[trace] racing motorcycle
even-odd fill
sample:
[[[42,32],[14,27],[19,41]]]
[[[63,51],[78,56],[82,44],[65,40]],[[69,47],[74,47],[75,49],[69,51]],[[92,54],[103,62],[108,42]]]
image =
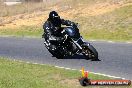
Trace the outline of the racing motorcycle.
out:
[[[98,60],[98,53],[94,47],[88,42],[84,41],[82,37],[79,32],[78,23],[76,26],[72,26],[64,27],[62,31],[61,32],[64,38],[64,41],[60,43],[55,43],[56,49],[57,50],[51,50],[50,47],[50,43],[49,45],[46,39],[45,39],[44,43],[46,48],[47,48],[50,53],[55,57],[59,59],[62,58],[64,58],[64,56],[72,56],[78,54],[84,54],[82,55],[86,56],[86,60],[90,59],[93,60]]]

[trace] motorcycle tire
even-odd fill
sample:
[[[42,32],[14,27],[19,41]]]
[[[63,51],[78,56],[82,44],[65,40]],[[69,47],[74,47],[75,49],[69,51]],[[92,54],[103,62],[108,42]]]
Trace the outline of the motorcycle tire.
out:
[[[84,45],[82,48],[83,48],[83,55],[85,55],[87,57],[86,60],[92,59],[94,61],[99,60],[98,57],[98,53],[95,48],[91,45],[87,46],[88,45]]]

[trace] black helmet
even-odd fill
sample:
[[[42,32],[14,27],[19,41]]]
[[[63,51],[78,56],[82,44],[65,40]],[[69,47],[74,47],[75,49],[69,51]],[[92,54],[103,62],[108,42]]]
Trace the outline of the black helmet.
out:
[[[51,11],[49,14],[49,20],[54,23],[56,23],[57,21],[57,24],[60,20],[60,17],[56,11]]]

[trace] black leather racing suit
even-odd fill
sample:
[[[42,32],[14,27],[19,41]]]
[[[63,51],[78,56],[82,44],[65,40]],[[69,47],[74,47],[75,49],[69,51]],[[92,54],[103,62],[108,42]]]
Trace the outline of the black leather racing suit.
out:
[[[60,19],[60,20],[56,22],[52,22],[48,19],[44,24],[43,26],[44,32],[43,36],[45,39],[47,43],[51,43],[53,44],[51,44],[52,47],[53,48],[55,47],[53,46],[52,45],[54,45],[52,42],[49,41],[52,41],[61,42],[63,40],[63,36],[62,36],[61,32],[63,29],[62,30],[61,25],[71,26],[76,24],[75,23],[68,20]]]

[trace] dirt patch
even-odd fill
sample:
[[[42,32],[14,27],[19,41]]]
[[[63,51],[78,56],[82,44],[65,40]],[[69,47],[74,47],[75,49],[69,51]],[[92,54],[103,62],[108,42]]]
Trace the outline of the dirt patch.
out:
[[[74,18],[76,15],[83,16],[81,17],[93,16],[100,15],[105,13],[110,12],[118,8],[124,7],[125,6],[132,5],[132,3],[124,4],[120,2],[121,3],[96,3],[92,5],[86,6],[88,5],[81,5],[81,4],[76,8],[72,8],[66,11],[67,13],[62,12],[62,14],[65,18],[65,16]]]
[[[61,80],[60,83],[60,84],[64,84],[64,85],[76,87],[80,87],[80,85],[78,79],[63,79],[65,80]]]
[[[26,14],[22,14],[10,17],[1,17],[0,20],[1,20],[0,25],[0,29],[2,27],[6,28],[11,27],[9,28],[19,27],[23,25],[29,26],[32,25],[37,25],[41,23],[42,23],[42,21],[46,15],[43,15],[44,12],[37,12],[39,13]]]

